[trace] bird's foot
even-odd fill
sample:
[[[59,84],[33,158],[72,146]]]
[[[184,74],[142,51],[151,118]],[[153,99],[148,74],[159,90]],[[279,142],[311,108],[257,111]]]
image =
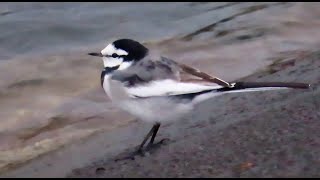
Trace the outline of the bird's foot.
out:
[[[156,143],[149,143],[144,149],[139,147],[138,149],[133,152],[130,153],[125,155],[120,155],[120,157],[116,158],[115,161],[121,161],[131,159],[131,160],[135,160],[135,157],[138,156],[142,157],[150,155],[150,153],[154,152],[157,149],[162,145],[165,145],[169,139],[167,138],[165,138]]]
[[[159,148],[161,146],[166,144],[169,140],[168,138],[165,138],[156,143],[150,143],[146,146],[145,151],[149,152],[153,152],[154,150]]]
[[[129,159],[134,160],[137,155],[142,156],[144,156],[144,150],[140,149],[136,150],[133,152],[128,153],[130,154],[120,155],[122,154],[118,155],[121,157],[116,158],[115,161],[120,161],[127,160]]]

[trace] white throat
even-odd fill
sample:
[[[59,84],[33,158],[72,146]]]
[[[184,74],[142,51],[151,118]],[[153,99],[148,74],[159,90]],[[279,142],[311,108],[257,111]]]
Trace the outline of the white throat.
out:
[[[111,68],[118,66],[120,67],[116,70],[122,70],[126,69],[132,65],[133,63],[134,62],[130,61],[123,62],[123,59],[121,58],[104,57],[103,57],[103,61],[104,67]]]
[[[109,67],[109,68],[113,67],[118,66],[123,62],[122,58],[118,58],[106,57],[101,58],[103,59],[104,68],[105,67]]]

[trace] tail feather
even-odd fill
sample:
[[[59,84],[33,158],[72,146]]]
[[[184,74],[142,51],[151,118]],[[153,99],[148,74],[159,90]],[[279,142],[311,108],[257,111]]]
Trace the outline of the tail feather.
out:
[[[218,89],[216,90],[219,92],[231,91],[245,89],[262,89],[260,90],[266,89],[264,90],[271,89],[269,90],[276,89],[290,88],[299,89],[306,89],[310,88],[310,84],[302,83],[295,83],[277,82],[237,82],[233,83],[230,83],[234,86],[230,88],[228,87],[226,87]]]
[[[222,94],[229,93],[247,92],[262,91],[278,90],[289,89],[288,87],[258,87],[254,88],[249,88],[235,89],[231,88],[230,90],[218,91],[219,92]]]
[[[206,99],[222,95],[228,93],[248,92],[259,91],[275,90],[288,89],[292,88],[295,89],[308,89],[310,88],[310,84],[302,83],[295,83],[275,82],[234,82],[236,83],[231,83],[232,87],[226,87],[213,90],[208,90],[196,93],[191,94],[187,95],[193,98],[191,99],[195,98],[194,101],[195,103],[200,102]],[[211,93],[214,92],[216,93]]]

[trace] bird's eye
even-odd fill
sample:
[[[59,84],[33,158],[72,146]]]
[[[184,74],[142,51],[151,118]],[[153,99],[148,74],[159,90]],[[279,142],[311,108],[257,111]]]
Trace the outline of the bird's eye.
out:
[[[115,53],[113,53],[112,56],[114,58],[118,57],[119,56]]]

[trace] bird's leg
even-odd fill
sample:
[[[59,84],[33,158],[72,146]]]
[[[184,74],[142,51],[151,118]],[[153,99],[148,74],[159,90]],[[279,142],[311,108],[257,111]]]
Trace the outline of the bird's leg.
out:
[[[152,139],[152,143],[155,137],[156,133],[154,133],[156,129],[156,131],[158,131],[160,124],[158,124],[158,123],[154,125],[145,137],[141,144],[139,146],[138,150],[137,150],[129,155],[126,156],[121,158],[118,158],[114,161],[129,159],[134,159],[134,156],[137,155],[143,155],[144,153],[143,147],[144,145],[152,134],[152,137],[151,141]]]
[[[147,135],[146,135],[144,139],[140,145],[137,151],[139,152],[143,152],[142,151],[144,145],[152,134],[152,139],[150,140],[154,140],[155,132],[157,132],[159,128],[160,124],[159,126],[158,123],[154,125]]]
[[[161,140],[157,143],[154,144],[154,140],[156,136],[160,126],[160,123],[156,123],[158,124],[155,124],[155,128],[153,132],[153,134],[150,141],[149,142],[146,148],[146,151],[150,151],[150,150],[160,146],[161,145],[166,141],[164,140],[168,140],[168,138],[165,138]]]
[[[155,138],[160,126],[160,123],[156,123],[154,126],[154,129],[153,134],[150,141],[149,141],[148,145],[153,144]]]

